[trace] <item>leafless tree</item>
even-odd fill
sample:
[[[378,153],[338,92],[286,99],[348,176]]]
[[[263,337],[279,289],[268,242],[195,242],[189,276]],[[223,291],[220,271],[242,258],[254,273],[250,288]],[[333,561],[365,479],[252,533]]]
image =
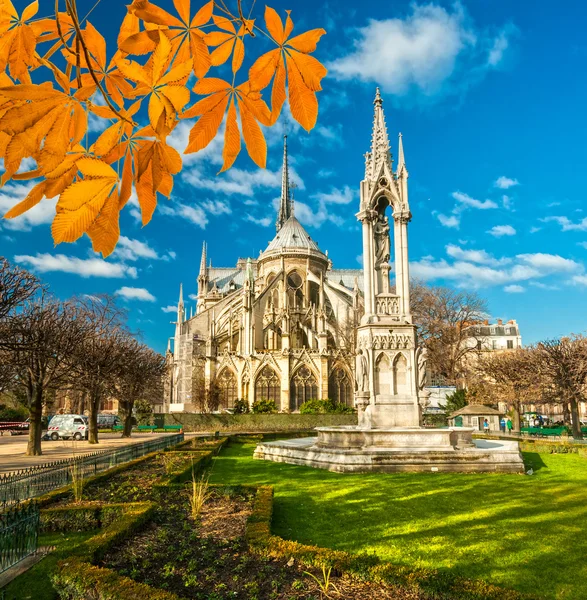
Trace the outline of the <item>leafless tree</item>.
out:
[[[493,352],[485,353],[481,356],[475,366],[475,374],[486,383],[484,389],[486,400],[493,403],[504,402],[514,411],[513,427],[515,431],[520,431],[520,414],[522,405],[535,403],[541,396],[541,389],[537,378],[536,369],[537,354],[534,348],[528,347],[506,352]]]
[[[42,455],[41,445],[43,408],[49,401],[50,394],[61,385],[66,385],[71,377],[74,357],[77,353],[86,333],[87,323],[77,302],[55,300],[42,291],[38,297],[25,301],[20,310],[10,315],[1,322],[4,356],[8,358],[14,372],[13,386],[24,390],[30,417],[29,439],[27,449],[27,455]]]
[[[536,376],[541,386],[543,400],[568,406],[570,410],[572,434],[575,439],[583,439],[579,414],[579,403],[587,401],[587,337],[580,335],[573,335],[562,339],[549,340],[538,343],[535,348],[537,358],[536,363]]]
[[[104,295],[85,299],[81,304],[83,308],[85,320],[87,324],[86,333],[81,344],[77,346],[73,360],[75,375],[75,389],[86,393],[89,422],[89,443],[94,444],[98,443],[98,433],[97,418],[103,401],[115,394],[115,379],[123,353],[122,349],[128,333],[124,325],[125,315],[124,311],[117,307],[112,297]]]
[[[165,370],[165,358],[161,355],[129,335],[127,335],[120,348],[120,359],[115,379],[116,394],[119,404],[119,410],[124,422],[123,437],[130,437],[132,428],[132,414],[135,403],[138,399],[149,401],[151,405],[161,401],[163,393],[162,387]]]
[[[18,267],[11,265],[7,259],[0,257],[0,320],[4,319],[17,307],[40,291],[42,286],[38,279],[33,275],[27,271]]]
[[[465,384],[471,356],[478,354],[478,344],[481,340],[474,325],[483,321],[487,316],[487,301],[474,292],[457,291],[441,286],[431,287],[414,280],[411,284],[411,309],[415,323],[419,326],[419,339],[428,349],[429,368],[434,373],[442,376],[450,383],[460,387]]]

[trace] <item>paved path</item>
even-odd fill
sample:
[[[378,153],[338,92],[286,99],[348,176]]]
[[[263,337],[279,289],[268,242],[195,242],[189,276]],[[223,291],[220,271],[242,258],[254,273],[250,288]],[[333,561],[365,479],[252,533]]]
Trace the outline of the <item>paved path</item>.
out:
[[[120,433],[107,433],[99,434],[99,444],[90,444],[86,441],[42,441],[42,447],[43,455],[34,457],[25,456],[28,439],[28,435],[10,436],[5,435],[0,437],[0,475],[25,468],[51,462],[76,455],[80,455],[146,441],[171,434],[148,433],[133,433],[131,438],[121,438]]]

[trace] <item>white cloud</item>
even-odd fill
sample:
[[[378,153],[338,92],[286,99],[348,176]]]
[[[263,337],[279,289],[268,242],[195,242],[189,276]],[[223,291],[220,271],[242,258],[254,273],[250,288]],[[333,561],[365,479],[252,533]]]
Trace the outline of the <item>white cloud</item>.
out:
[[[564,216],[552,216],[541,219],[542,222],[549,222],[553,221],[558,223],[561,227],[563,232],[570,231],[587,231],[587,217],[583,219],[577,223],[572,222],[568,217]]]
[[[274,221],[273,217],[266,216],[268,217],[257,218],[247,213],[244,218],[245,221],[251,222],[263,227],[267,227],[271,225]]]
[[[132,240],[125,236],[120,236],[118,243],[113,255],[123,260],[134,261],[138,260],[139,258],[158,259],[158,254],[147,244],[138,240]]]
[[[447,244],[446,249],[447,255],[458,260],[464,260],[464,261],[493,266],[497,266],[506,264],[511,261],[507,258],[497,259],[484,250],[466,250],[452,244]]]
[[[38,253],[34,256],[28,255],[18,255],[14,257],[15,261],[25,265],[41,273],[52,272],[62,272],[75,274],[85,278],[91,277],[120,278],[129,277],[133,279],[137,278],[137,269],[121,263],[116,263],[97,258],[82,259],[61,254],[54,255],[46,253],[44,254]]]
[[[578,245],[586,249],[587,249],[587,242],[579,242]]]
[[[575,275],[572,279],[572,283],[576,284],[577,285],[582,285],[587,286],[587,275]]]
[[[498,208],[498,206],[495,202],[491,200],[487,200],[481,201],[474,198],[465,193],[459,192],[461,191],[457,191],[452,193],[452,197],[463,206],[465,206],[482,210],[493,209]],[[455,208],[455,212],[463,209],[457,205]]]
[[[536,233],[542,230],[538,227],[532,227],[530,230],[530,232],[531,234]]]
[[[341,189],[332,187],[329,193],[316,193],[311,197],[327,204],[348,204],[356,198],[356,191],[347,185],[346,185]]]
[[[114,293],[126,299],[131,300],[135,300],[152,302],[156,300],[156,299],[147,289],[143,288],[139,288],[123,286]]]
[[[171,305],[169,305],[165,307],[161,307],[161,310],[166,313],[175,313],[177,310],[177,306]]]
[[[456,215],[447,216],[439,212],[436,216],[442,225],[449,228],[453,228],[458,229],[460,225],[460,218]]]
[[[503,208],[507,210],[511,210],[513,207],[512,202],[510,197],[504,194],[502,197],[502,204]]]
[[[21,231],[29,231],[35,226],[48,224],[52,222],[55,215],[55,206],[58,198],[52,199],[43,198],[38,204],[21,215],[13,219],[6,219],[2,220],[2,227],[6,229]],[[11,183],[6,184],[0,191],[0,214],[4,214],[25,198],[37,182],[30,182],[25,184]]]
[[[504,287],[504,291],[508,293],[521,293],[525,292],[525,288],[523,286],[515,284],[513,284]]]
[[[563,276],[568,275],[582,276],[584,269],[582,264],[560,256],[542,253],[522,254],[509,258],[498,259],[482,250],[479,254],[469,255],[465,254],[466,251],[449,245],[446,249],[450,256],[456,258],[455,262],[450,262],[445,259],[435,260],[431,257],[425,257],[411,264],[410,269],[413,276],[426,280],[436,280],[441,279],[453,281],[460,287],[467,287],[476,288],[498,286],[504,286],[536,280],[555,275]],[[483,263],[474,262],[482,259]]]
[[[200,206],[189,206],[173,200],[170,203],[160,204],[159,207],[161,214],[169,216],[179,217],[199,226],[202,230],[206,227],[208,220],[206,213]]]
[[[505,176],[501,176],[494,182],[494,186],[501,189],[508,189],[511,187],[519,185],[518,179],[509,178]]]
[[[496,67],[500,62],[507,47],[507,31],[503,30],[494,38],[483,31],[474,29],[467,18],[461,5],[456,2],[452,12],[434,4],[411,5],[412,12],[403,19],[369,20],[367,25],[358,29],[351,37],[355,40],[353,51],[327,65],[334,76],[340,79],[379,83],[386,92],[402,95],[413,89],[428,97],[444,92],[457,91],[473,81],[481,79],[488,69]]]
[[[510,225],[496,225],[486,232],[495,237],[512,236],[516,234],[515,228]]]
[[[231,208],[227,202],[219,200],[204,200],[201,205],[204,210],[208,213],[216,216],[224,214],[231,214],[232,212]]]
[[[491,49],[487,61],[490,66],[495,67],[502,61],[504,54],[507,49],[509,45],[509,40],[505,32],[506,31],[502,31],[494,41],[493,47]]]

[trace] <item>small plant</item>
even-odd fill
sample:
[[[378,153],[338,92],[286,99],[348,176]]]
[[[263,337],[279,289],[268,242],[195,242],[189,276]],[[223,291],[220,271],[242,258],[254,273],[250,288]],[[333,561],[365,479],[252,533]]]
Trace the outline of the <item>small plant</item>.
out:
[[[324,564],[322,567],[322,581],[318,577],[307,571],[303,573],[313,578],[319,586],[322,598],[323,597],[331,598],[328,592],[331,587],[337,594],[341,594],[335,584],[331,581],[331,577],[332,567],[328,567],[328,570]]]
[[[175,465],[175,462],[173,453],[167,453],[163,452],[159,456],[164,466],[166,474],[169,475],[172,473]]]
[[[252,412],[256,414],[266,414],[279,412],[276,403],[272,400],[261,399],[259,400],[255,400],[252,407]]]
[[[235,401],[233,409],[233,413],[236,414],[245,414],[249,412],[249,405],[247,401],[241,398],[240,398]]]
[[[355,412],[354,409],[342,403],[329,399],[320,400],[316,399],[310,399],[302,404],[300,407],[300,414],[351,414]]]
[[[196,521],[201,513],[202,508],[205,503],[211,496],[211,492],[209,489],[208,476],[197,479],[194,468],[193,459],[192,462],[192,486],[191,493],[189,498],[192,518]]]
[[[70,471],[72,482],[72,490],[74,497],[74,501],[77,503],[81,503],[83,497],[84,481],[84,475],[83,466],[80,459],[76,454],[76,444],[74,440],[72,443],[72,452],[73,462],[69,469]]]

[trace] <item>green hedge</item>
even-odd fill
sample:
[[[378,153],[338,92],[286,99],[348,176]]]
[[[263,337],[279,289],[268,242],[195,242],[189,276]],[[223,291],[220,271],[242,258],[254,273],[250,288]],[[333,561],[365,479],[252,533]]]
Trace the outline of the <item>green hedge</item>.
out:
[[[252,513],[247,522],[246,539],[251,550],[265,557],[278,558],[293,558],[304,565],[314,567],[331,567],[335,570],[358,578],[376,582],[382,582],[429,594],[434,598],[449,598],[453,600],[522,600],[530,597],[514,590],[510,590],[479,580],[472,580],[459,577],[448,570],[417,568],[396,565],[382,561],[374,555],[353,555],[345,552],[303,544],[293,541],[286,540],[271,534],[270,528],[273,508],[273,488],[269,486],[262,486],[258,488]]]
[[[89,531],[104,528],[109,526],[124,514],[128,505],[127,503],[100,505],[93,503],[83,503],[77,505],[45,509],[41,510],[40,516],[41,532],[74,531],[74,532]]]
[[[519,442],[520,450],[523,452],[532,452],[556,454],[562,454],[575,453],[583,456],[587,456],[587,447],[581,443],[561,442],[545,440],[525,440]]]
[[[270,432],[311,430],[320,426],[334,426],[357,425],[357,414],[317,414],[313,415],[307,414],[287,414],[283,413],[273,414],[206,414],[184,413],[172,413],[157,416],[163,419],[166,425],[175,424],[182,424],[185,432],[206,432],[221,431],[244,432]]]

